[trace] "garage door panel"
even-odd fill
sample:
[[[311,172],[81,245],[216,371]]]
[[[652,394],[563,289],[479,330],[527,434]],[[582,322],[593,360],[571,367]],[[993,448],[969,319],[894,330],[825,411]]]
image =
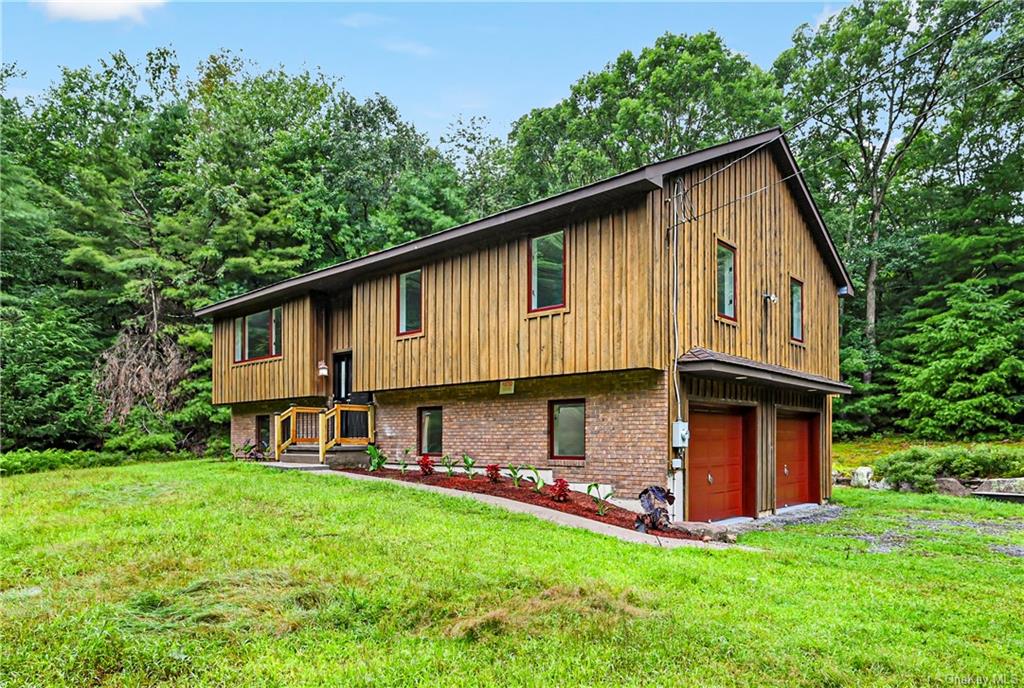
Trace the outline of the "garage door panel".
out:
[[[812,462],[817,461],[817,453],[814,449],[814,419],[807,417],[779,417],[777,424],[776,463],[776,507],[782,507],[788,505],[817,501],[816,474]]]
[[[744,514],[744,468],[743,417],[738,414],[701,412],[695,411],[690,414],[691,442],[688,450],[689,476],[690,518],[694,520],[715,520]],[[709,473],[712,479],[708,482]]]

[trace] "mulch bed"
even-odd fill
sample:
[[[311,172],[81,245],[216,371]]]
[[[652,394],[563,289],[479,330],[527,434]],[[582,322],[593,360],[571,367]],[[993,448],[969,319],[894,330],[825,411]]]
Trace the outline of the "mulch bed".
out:
[[[492,483],[482,472],[472,479],[460,474],[449,477],[442,468],[430,476],[423,476],[418,468],[411,468],[404,475],[397,469],[382,469],[372,472],[362,468],[338,468],[343,472],[354,473],[414,483],[421,483],[468,492],[486,494],[541,506],[634,531],[635,512],[609,504],[605,515],[599,516],[596,512],[596,506],[590,495],[570,490],[567,502],[554,501],[551,485],[545,485],[540,494],[533,490],[533,483],[527,479],[521,480],[519,488],[515,487],[510,479],[504,476],[496,483]],[[660,537],[684,539],[699,539],[678,531],[651,530],[650,534]]]

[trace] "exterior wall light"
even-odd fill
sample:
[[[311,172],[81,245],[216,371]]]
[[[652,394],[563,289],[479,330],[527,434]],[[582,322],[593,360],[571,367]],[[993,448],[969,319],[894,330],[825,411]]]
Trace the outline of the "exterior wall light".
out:
[[[329,369],[327,364],[324,360],[320,360],[317,365],[318,375],[320,377],[328,377],[329,373]]]

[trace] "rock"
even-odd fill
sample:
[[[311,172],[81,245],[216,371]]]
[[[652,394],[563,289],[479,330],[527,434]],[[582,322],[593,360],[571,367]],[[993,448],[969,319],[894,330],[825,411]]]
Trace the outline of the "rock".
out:
[[[944,478],[940,477],[935,480],[937,493],[951,496],[964,497],[970,495],[970,491],[958,480],[954,478]]]
[[[730,542],[728,537],[732,534],[728,526],[723,525],[699,522],[678,522],[670,524],[670,528],[700,539],[704,541],[711,541]],[[732,541],[735,541],[735,535]]]
[[[899,484],[899,491],[902,492],[914,493],[918,492],[917,488],[912,484],[902,480]]]
[[[850,483],[851,487],[869,487],[873,473],[872,467],[862,466],[855,469]]]
[[[989,492],[1005,494],[1024,494],[1024,477],[1020,478],[1005,478],[989,479],[983,480],[976,490],[979,492]]]
[[[869,481],[868,487],[873,490],[888,490],[893,489],[891,484],[887,480],[883,478],[882,480],[876,481]]]

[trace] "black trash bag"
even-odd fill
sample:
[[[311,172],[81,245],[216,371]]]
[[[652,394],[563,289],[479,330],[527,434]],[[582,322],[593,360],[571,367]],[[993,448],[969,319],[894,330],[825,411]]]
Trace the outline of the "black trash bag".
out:
[[[638,496],[645,513],[637,515],[634,524],[635,531],[644,532],[651,530],[667,530],[670,524],[669,507],[674,504],[675,498],[672,492],[666,488],[658,486],[648,486]]]

